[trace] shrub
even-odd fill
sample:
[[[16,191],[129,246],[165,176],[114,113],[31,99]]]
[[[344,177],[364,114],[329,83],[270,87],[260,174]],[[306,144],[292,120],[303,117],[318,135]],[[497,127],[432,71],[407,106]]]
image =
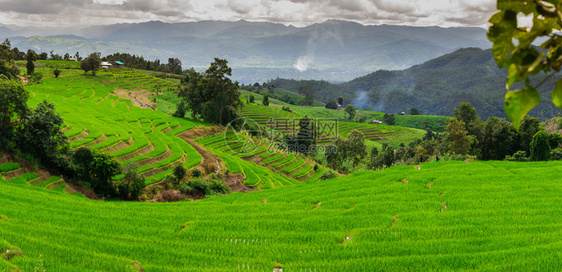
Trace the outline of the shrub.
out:
[[[206,195],[210,194],[211,190],[210,186],[208,182],[201,178],[197,178],[190,181],[188,185],[194,190],[204,195]]]
[[[197,168],[196,168],[192,170],[191,174],[193,177],[197,177],[196,178],[201,176],[202,174],[201,170]]]
[[[58,78],[60,76],[61,72],[57,67],[53,72],[55,77]]]
[[[321,180],[325,180],[329,179],[336,178],[338,177],[337,173],[331,170],[327,170],[329,171],[324,172],[320,178]]]
[[[264,106],[269,106],[269,95],[265,94],[263,97],[263,101],[262,102]]]
[[[176,202],[184,199],[184,196],[182,196],[181,192],[177,190],[165,190],[163,191],[162,191],[156,195],[155,200],[158,202]]]
[[[528,158],[525,151],[521,150],[516,152],[511,156],[507,155],[505,158],[505,160],[510,161],[517,161],[521,162],[530,161],[530,160],[529,156]]]
[[[319,168],[319,165],[317,164],[315,164],[313,169],[314,169],[315,172],[317,172]]]
[[[547,134],[544,130],[541,130],[534,135],[533,138],[532,142],[530,144],[530,151],[531,159],[534,161],[543,161],[548,160],[548,158],[550,151],[550,147],[548,143],[548,139]]]
[[[328,109],[338,109],[338,105],[335,101],[331,100],[327,103],[326,102],[325,108]]]
[[[249,101],[250,103],[254,103],[255,99],[256,98],[252,95],[249,96]]]
[[[216,172],[216,164],[213,162],[206,162],[203,166],[204,169],[206,174],[211,174]]]
[[[220,194],[227,194],[231,191],[229,186],[227,186],[224,180],[216,179],[212,179],[209,185],[210,190],[215,193]]]
[[[29,81],[29,84],[41,84],[42,82],[42,74],[39,72],[33,72]]]
[[[551,150],[550,155],[550,159],[553,160],[562,160],[562,149],[558,148]]]
[[[179,183],[186,177],[187,173],[187,169],[182,165],[178,165],[178,166],[174,168],[173,174],[175,177],[176,184],[177,183]]]

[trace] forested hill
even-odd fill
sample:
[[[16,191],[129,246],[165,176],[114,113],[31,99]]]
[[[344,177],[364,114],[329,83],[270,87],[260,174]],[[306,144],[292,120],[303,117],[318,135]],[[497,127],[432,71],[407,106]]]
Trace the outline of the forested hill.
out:
[[[419,108],[422,114],[430,114],[452,116],[456,107],[462,102],[470,102],[476,108],[478,113],[484,120],[491,116],[505,117],[504,106],[505,87],[507,72],[499,69],[493,59],[491,50],[484,50],[477,48],[464,48],[402,71],[391,71],[381,70],[339,85],[330,84],[324,81],[309,81],[303,82],[279,79],[269,82],[277,87],[285,88],[296,91],[300,85],[308,84],[317,88],[317,99],[326,102],[330,100],[336,100],[338,96],[342,95],[346,101],[355,105],[360,109],[394,113],[408,110],[413,107]],[[561,76],[555,76],[547,81],[539,90],[542,98],[541,104],[531,111],[530,115],[544,119],[557,116],[560,110],[555,107],[550,100],[550,93],[556,81]],[[532,79],[532,82],[540,82],[546,77],[541,74]],[[521,88],[516,84],[512,89]]]

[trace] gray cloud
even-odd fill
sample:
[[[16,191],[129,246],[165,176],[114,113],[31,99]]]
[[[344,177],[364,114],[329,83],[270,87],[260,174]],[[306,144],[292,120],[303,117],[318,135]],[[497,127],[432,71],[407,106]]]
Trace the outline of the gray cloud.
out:
[[[160,20],[166,22],[176,22],[196,20],[227,20],[232,21],[242,19],[257,21],[266,21],[303,26],[322,22],[329,19],[337,19],[350,20],[365,24],[393,24],[455,26],[475,26],[486,27],[489,16],[494,13],[496,0],[474,0],[468,1],[456,0],[426,0],[422,1],[402,0],[210,0],[203,1],[198,0],[0,0],[0,22],[5,24],[66,26],[136,22],[152,20]]]

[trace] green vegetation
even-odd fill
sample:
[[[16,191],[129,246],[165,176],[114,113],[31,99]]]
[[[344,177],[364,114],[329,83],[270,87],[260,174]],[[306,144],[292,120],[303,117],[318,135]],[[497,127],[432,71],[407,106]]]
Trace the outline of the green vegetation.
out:
[[[235,193],[225,197],[213,197],[201,201],[157,204],[152,203],[98,202],[27,185],[25,180],[34,179],[32,174],[0,183],[0,197],[6,205],[0,205],[1,252],[19,250],[13,258],[0,258],[0,267],[32,268],[42,266],[47,271],[104,271],[108,270],[133,271],[224,271],[250,270],[271,271],[276,265],[287,271],[303,269],[333,271],[374,271],[382,269],[400,270],[407,267],[413,270],[532,270],[557,271],[562,270],[559,216],[562,211],[559,205],[559,192],[562,187],[558,174],[562,169],[560,162],[515,163],[505,162],[441,162],[422,164],[420,171],[411,166],[400,166],[377,172],[362,172],[346,177],[309,184],[303,184],[245,194]]]
[[[508,72],[506,87],[508,91],[505,96],[505,113],[513,123],[516,130],[519,130],[521,123],[528,112],[540,103],[541,95],[537,89],[543,82],[536,84],[530,84],[529,76],[543,72],[549,75],[548,79],[560,71],[562,54],[559,49],[562,44],[562,36],[558,33],[562,26],[562,3],[557,0],[552,1],[522,2],[512,3],[498,0],[498,12],[491,17],[489,21],[492,24],[489,29],[488,37],[493,43],[492,49],[495,61],[499,67],[505,67]],[[555,83],[551,96],[554,106],[562,109],[562,78]],[[519,14],[532,17],[532,27],[518,27],[518,18]],[[525,80],[525,87],[513,91],[509,91],[513,84]],[[533,42],[538,38],[546,38],[537,50]],[[514,40],[519,40],[516,47]]]

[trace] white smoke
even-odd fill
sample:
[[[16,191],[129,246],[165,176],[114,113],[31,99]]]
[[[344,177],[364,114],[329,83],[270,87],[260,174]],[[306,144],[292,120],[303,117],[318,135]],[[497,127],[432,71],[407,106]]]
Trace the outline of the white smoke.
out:
[[[356,93],[356,98],[352,100],[351,104],[360,110],[369,110],[371,107],[371,103],[370,99],[365,90],[357,90]]]
[[[316,51],[318,47],[329,42],[336,42],[342,47],[344,46],[343,41],[341,34],[341,25],[335,22],[328,22],[323,24],[319,27],[312,31],[309,38],[307,42],[307,53],[297,59],[293,65],[294,68],[301,72],[307,71],[314,62]]]
[[[293,65],[294,68],[301,72],[303,72],[307,70],[309,66],[313,61],[314,57],[313,55],[306,55],[298,58],[296,62]]]

